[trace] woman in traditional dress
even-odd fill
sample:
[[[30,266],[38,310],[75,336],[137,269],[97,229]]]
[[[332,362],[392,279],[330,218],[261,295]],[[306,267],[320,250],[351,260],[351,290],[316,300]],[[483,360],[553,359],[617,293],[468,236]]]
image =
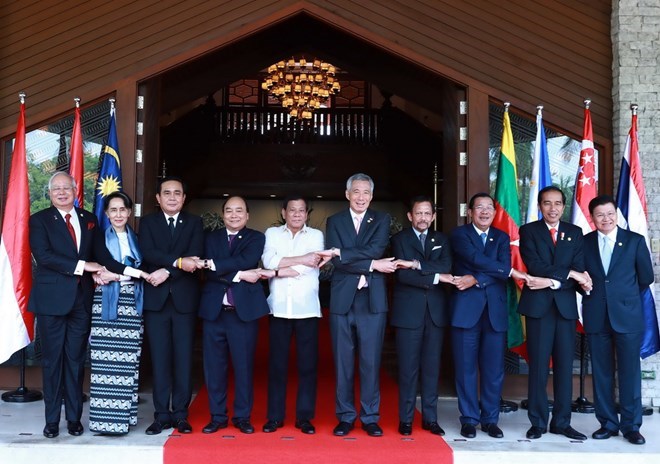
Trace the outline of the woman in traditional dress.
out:
[[[138,384],[143,327],[142,313],[143,293],[142,279],[147,279],[150,275],[139,269],[142,257],[137,245],[137,236],[127,223],[132,210],[132,200],[124,192],[114,192],[104,198],[104,210],[111,224],[97,241],[95,248],[97,261],[108,268],[94,276],[97,286],[93,304],[90,342],[91,350],[90,415],[89,431],[107,435],[122,435],[128,433],[129,427],[137,424]]]

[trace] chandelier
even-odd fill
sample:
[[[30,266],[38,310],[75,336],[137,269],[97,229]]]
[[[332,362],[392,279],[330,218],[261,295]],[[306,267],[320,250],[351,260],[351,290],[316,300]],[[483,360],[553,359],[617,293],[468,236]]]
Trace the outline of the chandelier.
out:
[[[326,103],[330,96],[338,94],[342,88],[335,78],[336,68],[332,65],[317,59],[306,61],[303,57],[297,62],[293,57],[287,61],[282,60],[268,67],[268,73],[261,85],[262,89],[267,91],[281,102],[283,108],[288,109],[290,117],[300,120],[311,120],[312,112]]]

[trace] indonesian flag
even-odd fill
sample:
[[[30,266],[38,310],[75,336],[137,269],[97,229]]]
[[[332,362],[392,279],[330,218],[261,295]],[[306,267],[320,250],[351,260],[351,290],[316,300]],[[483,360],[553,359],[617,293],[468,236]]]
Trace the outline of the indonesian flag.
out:
[[[526,268],[520,255],[519,242],[520,211],[515,150],[508,108],[509,104],[505,103],[501,149],[499,159],[497,179],[494,197],[496,209],[493,226],[507,233],[510,237],[511,263],[513,268],[525,272]],[[507,347],[512,348],[524,345],[525,337],[521,316],[517,311],[519,296],[519,289],[514,280],[510,279],[507,283],[508,329],[507,336]],[[521,351],[513,350],[524,356],[526,349]]]
[[[572,208],[572,223],[581,228],[584,235],[596,229],[592,221],[588,206],[590,201],[597,196],[597,183],[595,163],[596,159],[593,141],[593,133],[589,105],[590,101],[585,99],[583,138],[581,147],[579,165]],[[582,320],[582,308],[580,295],[578,295],[578,305],[579,317],[578,330],[583,333]]]
[[[6,197],[5,211],[2,226],[2,235],[0,243],[0,363],[5,362],[12,354],[28,345],[34,335],[34,316],[26,310],[32,283],[31,254],[29,243],[29,224],[30,208],[25,141],[25,111],[24,96],[21,95],[20,111]]]
[[[632,106],[633,111],[631,127],[627,140],[622,161],[616,200],[618,211],[618,226],[640,234],[644,237],[650,254],[648,229],[647,208],[645,188],[642,175],[638,141],[636,105]],[[641,293],[645,323],[645,327],[640,354],[642,360],[660,351],[660,335],[658,325],[658,320],[655,307],[653,283]]]
[[[79,99],[76,99],[76,106],[74,116],[74,121],[71,139],[70,158],[70,170],[69,174],[74,178],[77,188],[77,195],[75,201],[75,205],[78,207],[83,208],[84,194],[84,160],[81,127],[81,121],[79,103]]]

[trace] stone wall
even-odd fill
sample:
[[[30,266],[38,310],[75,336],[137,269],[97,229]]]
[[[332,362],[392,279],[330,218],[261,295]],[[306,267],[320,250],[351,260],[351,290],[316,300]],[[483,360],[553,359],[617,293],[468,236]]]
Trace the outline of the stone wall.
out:
[[[639,148],[647,198],[650,239],[660,238],[660,0],[613,0],[612,21],[613,65],[613,86],[612,90],[614,114],[613,113],[614,185],[618,183],[621,159],[631,122],[630,104],[638,104],[638,126]],[[644,404],[660,406],[660,353],[648,358],[642,362],[642,371],[654,372],[656,380],[642,380],[642,395]],[[653,257],[655,267],[656,281],[655,290],[656,308],[660,307],[660,255],[654,252]]]

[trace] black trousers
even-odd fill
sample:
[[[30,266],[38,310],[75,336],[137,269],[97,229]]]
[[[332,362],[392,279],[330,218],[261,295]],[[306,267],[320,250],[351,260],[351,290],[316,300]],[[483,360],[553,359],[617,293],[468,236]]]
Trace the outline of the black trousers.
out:
[[[269,420],[283,421],[285,416],[285,408],[288,373],[288,365],[291,340],[295,336],[295,343],[298,377],[298,385],[296,405],[296,420],[309,420],[314,419],[317,388],[318,336],[318,324],[319,318],[289,319],[270,316],[269,343],[268,404],[267,416]]]
[[[143,311],[145,329],[151,353],[153,377],[153,400],[155,409],[154,418],[162,422],[188,418],[188,407],[190,403],[192,394],[192,362],[194,333],[196,318],[196,312],[182,313],[177,311],[170,295],[166,301],[164,307],[159,311]]]
[[[37,328],[41,342],[42,356],[43,385],[46,423],[59,423],[61,413],[62,399],[64,399],[66,421],[79,421],[82,416],[84,367],[91,324],[91,308],[85,308],[83,290],[79,284],[73,309],[67,315],[37,315]]]

